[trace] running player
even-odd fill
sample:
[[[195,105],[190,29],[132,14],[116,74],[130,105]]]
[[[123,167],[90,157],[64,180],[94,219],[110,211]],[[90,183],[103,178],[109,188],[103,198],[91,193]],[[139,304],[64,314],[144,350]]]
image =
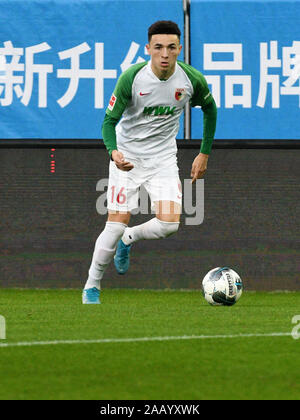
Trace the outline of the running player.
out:
[[[111,158],[109,170],[109,181],[107,193],[108,218],[105,227],[96,242],[87,282],[84,287],[82,299],[83,303],[94,304],[100,303],[100,283],[106,268],[113,258],[117,271],[121,274],[125,274],[129,267],[130,250],[133,243],[143,239],[159,239],[168,237],[179,229],[182,196],[180,179],[178,173],[176,136],[178,132],[180,116],[187,102],[192,106],[201,106],[203,113],[203,136],[200,152],[193,161],[191,171],[192,183],[205,174],[215,132],[217,111],[215,103],[203,75],[191,66],[177,60],[182,48],[180,44],[180,31],[176,23],[169,21],[157,21],[148,29],[148,43],[146,47],[151,58],[149,62],[138,63],[132,66],[120,76],[110,100],[102,128],[103,140]],[[138,192],[141,185],[145,187],[150,197],[152,206],[155,210],[155,217],[144,223],[133,227],[128,227],[132,210],[138,207]]]

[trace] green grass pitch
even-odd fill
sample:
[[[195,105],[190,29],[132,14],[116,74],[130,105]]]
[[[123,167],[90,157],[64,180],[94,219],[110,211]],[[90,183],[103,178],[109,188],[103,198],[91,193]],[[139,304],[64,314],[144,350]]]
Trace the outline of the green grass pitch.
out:
[[[292,338],[292,318],[300,313],[300,292],[279,293],[245,292],[234,307],[213,307],[207,304],[200,291],[163,291],[116,289],[103,289],[101,299],[102,305],[81,305],[81,290],[42,290],[0,289],[0,314],[6,318],[6,339],[0,339],[0,399],[15,400],[19,399],[108,400],[192,400],[285,399],[294,400],[300,398],[300,340]],[[269,333],[279,333],[273,337]],[[165,337],[178,337],[171,340]]]

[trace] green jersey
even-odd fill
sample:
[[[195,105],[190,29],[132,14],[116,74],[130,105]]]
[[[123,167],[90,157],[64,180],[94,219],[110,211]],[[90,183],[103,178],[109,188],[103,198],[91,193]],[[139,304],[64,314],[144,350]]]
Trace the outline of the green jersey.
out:
[[[199,106],[203,109],[214,109],[214,117],[210,116],[210,128],[206,130],[206,135],[203,153],[209,153],[215,130],[216,115],[216,109],[214,101],[203,75],[191,66],[178,61],[174,72],[168,80],[161,80],[153,73],[150,62],[135,64],[122,74],[119,79],[112,95],[106,112],[107,116],[103,129],[103,139],[110,153],[115,149],[119,150],[127,157],[143,157],[164,156],[177,152],[176,138],[179,128],[179,120],[187,102],[192,106]],[[116,137],[113,136],[113,132],[106,129],[107,119],[116,123],[120,121],[116,127]]]

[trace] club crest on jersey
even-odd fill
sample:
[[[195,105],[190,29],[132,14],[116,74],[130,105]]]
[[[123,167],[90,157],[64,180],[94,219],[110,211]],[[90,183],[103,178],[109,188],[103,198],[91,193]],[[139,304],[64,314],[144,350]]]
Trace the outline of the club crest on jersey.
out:
[[[113,93],[112,95],[109,102],[108,108],[111,112],[112,111],[115,105],[117,98]]]
[[[178,88],[177,90],[176,88],[175,95],[175,99],[178,101],[182,100],[184,98],[185,90],[184,88]]]

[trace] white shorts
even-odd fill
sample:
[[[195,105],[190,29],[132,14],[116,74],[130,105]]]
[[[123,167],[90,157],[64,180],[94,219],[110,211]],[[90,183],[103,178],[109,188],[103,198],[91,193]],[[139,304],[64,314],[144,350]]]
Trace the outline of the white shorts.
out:
[[[173,154],[162,158],[157,157],[144,159],[140,158],[124,158],[135,166],[131,171],[123,171],[117,168],[116,164],[110,160],[109,173],[109,178],[107,194],[107,206],[108,210],[120,211],[125,212],[130,212],[139,207],[140,187],[143,186],[149,195],[151,202],[151,210],[154,210],[155,202],[164,200],[176,202],[181,205],[182,201],[182,190],[177,163],[177,156]]]

